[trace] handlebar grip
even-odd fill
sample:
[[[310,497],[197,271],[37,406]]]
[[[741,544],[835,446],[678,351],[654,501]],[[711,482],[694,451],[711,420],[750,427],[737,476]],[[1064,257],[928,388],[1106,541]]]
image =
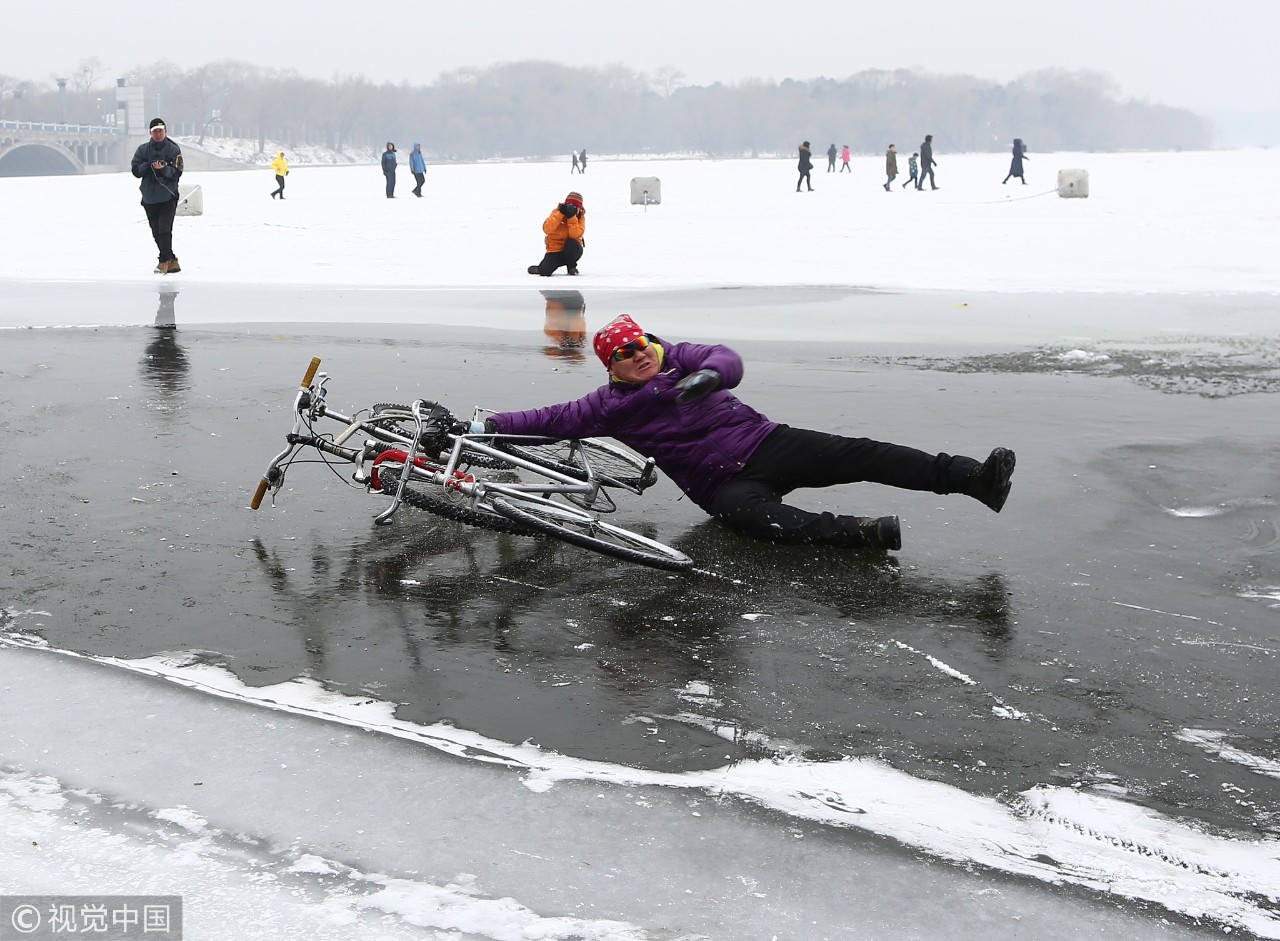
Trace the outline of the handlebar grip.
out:
[[[266,478],[262,478],[259,483],[250,504],[250,508],[256,510],[259,508],[263,498],[269,486],[269,483]],[[315,363],[319,363],[316,359]]]
[[[321,363],[321,359],[315,356],[311,361],[309,366],[301,382],[301,387],[305,389],[309,387]]]

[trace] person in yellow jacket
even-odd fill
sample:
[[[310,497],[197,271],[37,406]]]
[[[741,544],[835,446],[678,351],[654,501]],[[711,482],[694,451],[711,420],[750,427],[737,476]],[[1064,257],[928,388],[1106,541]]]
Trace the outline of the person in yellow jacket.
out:
[[[284,152],[278,152],[277,156],[270,165],[275,174],[275,178],[277,182],[277,189],[271,192],[271,196],[274,200],[278,195],[282,201],[284,198],[285,178],[288,174],[288,167]]]
[[[577,192],[570,192],[562,203],[553,210],[544,223],[546,253],[541,262],[528,268],[528,274],[549,277],[561,266],[565,266],[569,275],[578,275],[577,263],[584,251],[585,211],[581,194]]]

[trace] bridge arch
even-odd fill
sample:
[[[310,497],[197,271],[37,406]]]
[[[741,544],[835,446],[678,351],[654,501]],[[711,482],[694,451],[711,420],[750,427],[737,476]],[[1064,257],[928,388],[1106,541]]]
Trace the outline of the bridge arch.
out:
[[[74,152],[61,143],[24,141],[11,138],[0,138],[0,176],[39,176],[80,174],[85,172],[85,164]]]

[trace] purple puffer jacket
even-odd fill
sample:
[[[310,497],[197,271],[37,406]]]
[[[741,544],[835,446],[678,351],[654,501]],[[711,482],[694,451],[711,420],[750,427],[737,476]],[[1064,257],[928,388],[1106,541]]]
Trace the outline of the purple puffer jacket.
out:
[[[778,425],[739,400],[727,390],[738,385],[744,372],[741,357],[725,346],[681,343],[668,347],[658,338],[649,336],[665,350],[659,373],[641,386],[612,381],[578,400],[528,411],[500,413],[491,417],[501,433],[543,435],[564,438],[611,436],[641,454],[653,457],[657,464],[693,501],[706,510],[718,489],[741,469],[760,444]],[[677,406],[675,384],[684,377],[704,367],[720,373],[723,387],[696,402]]]

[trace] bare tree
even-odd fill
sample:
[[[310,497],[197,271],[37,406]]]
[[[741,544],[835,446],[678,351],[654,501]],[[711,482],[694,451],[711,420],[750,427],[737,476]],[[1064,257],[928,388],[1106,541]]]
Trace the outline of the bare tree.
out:
[[[653,85],[661,92],[663,97],[669,99],[674,92],[685,84],[686,73],[670,65],[665,65],[656,70],[653,74],[652,81]]]

